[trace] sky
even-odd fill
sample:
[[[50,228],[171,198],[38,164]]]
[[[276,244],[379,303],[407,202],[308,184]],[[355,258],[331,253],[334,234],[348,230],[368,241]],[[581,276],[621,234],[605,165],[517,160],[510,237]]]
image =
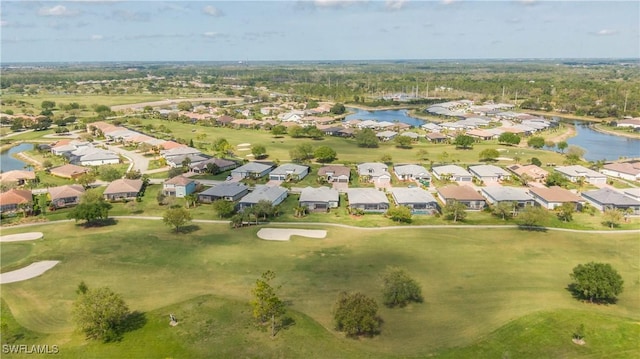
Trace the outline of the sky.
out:
[[[536,59],[559,58],[640,58],[640,1],[555,1],[533,0],[490,1],[434,0],[388,0],[224,1],[125,1],[111,0],[41,1],[20,1],[2,0],[0,4],[1,62],[186,61],[267,61],[448,59]]]

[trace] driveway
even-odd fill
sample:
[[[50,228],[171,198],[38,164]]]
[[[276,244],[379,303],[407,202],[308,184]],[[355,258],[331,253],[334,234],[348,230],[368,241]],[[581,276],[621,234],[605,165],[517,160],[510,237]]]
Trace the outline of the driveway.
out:
[[[117,153],[129,159],[132,163],[128,169],[129,171],[138,170],[142,173],[148,170],[150,160],[146,157],[139,153],[133,151],[129,151],[122,148],[121,147],[106,145],[107,149]]]

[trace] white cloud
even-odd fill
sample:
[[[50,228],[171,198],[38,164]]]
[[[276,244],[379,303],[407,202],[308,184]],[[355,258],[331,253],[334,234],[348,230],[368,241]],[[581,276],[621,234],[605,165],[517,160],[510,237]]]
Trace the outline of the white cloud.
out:
[[[367,2],[363,0],[314,0],[313,3],[314,6],[320,8],[340,8],[359,3],[361,4]]]
[[[104,36],[103,35],[95,34],[93,35],[91,35],[90,39],[93,41],[99,41],[104,39]]]
[[[405,5],[409,2],[406,0],[386,0],[385,3],[385,8],[392,10],[399,10],[405,7]]]
[[[0,27],[4,27],[8,25],[9,24],[8,22],[4,20],[0,20]]]
[[[206,32],[202,34],[205,37],[209,38],[213,38],[220,37],[221,35],[220,33],[216,32]]]
[[[459,0],[442,0],[442,4],[447,5],[453,4],[454,3],[458,1]]]
[[[215,7],[210,5],[208,5],[204,7],[202,11],[206,14],[215,17],[219,17],[224,16],[224,13],[222,11]]]
[[[617,34],[618,32],[617,30],[607,29],[603,29],[594,33],[595,35],[600,36],[609,36]]]
[[[55,5],[57,6],[49,7],[44,7],[39,9],[38,14],[41,16],[71,16],[78,15],[80,11],[68,9],[65,6],[61,5]]]
[[[145,22],[150,20],[150,14],[142,12],[138,12],[126,10],[118,9],[120,10],[115,10],[111,12],[110,18],[120,21]]]

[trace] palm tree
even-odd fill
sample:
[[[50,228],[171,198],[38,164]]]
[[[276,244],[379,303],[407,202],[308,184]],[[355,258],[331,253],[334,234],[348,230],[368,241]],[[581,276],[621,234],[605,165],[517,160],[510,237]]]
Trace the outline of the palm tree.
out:
[[[189,208],[192,206],[190,205],[196,206],[198,197],[197,196],[195,193],[190,193],[192,194],[189,194],[184,197],[186,202],[185,203],[187,208]]]

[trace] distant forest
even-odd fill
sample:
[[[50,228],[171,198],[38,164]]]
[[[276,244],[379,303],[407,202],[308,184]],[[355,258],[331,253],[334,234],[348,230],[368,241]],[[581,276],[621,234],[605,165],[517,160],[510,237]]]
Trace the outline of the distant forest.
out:
[[[379,61],[244,63],[151,63],[55,64],[3,65],[0,85],[3,94],[43,95],[50,94],[144,94],[223,93],[227,95],[264,97],[264,90],[285,94],[301,100],[310,99],[376,106],[399,104],[388,98],[394,94],[410,94],[415,97],[409,104],[427,104],[431,102],[428,98],[447,99],[469,98],[479,102],[493,101],[514,103],[523,109],[555,112],[600,118],[640,117],[640,61],[632,60],[456,61]]]

